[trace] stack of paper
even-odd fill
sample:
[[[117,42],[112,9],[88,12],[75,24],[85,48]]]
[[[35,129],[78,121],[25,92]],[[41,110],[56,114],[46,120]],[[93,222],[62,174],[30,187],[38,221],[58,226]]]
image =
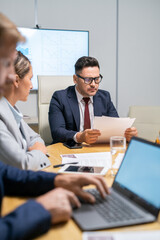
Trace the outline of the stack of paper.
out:
[[[62,164],[70,163],[74,162],[78,162],[78,165],[85,166],[91,166],[106,167],[109,169],[111,168],[111,164],[112,160],[111,157],[111,153],[109,152],[97,152],[95,153],[91,153],[73,154],[65,154],[61,155],[62,160]],[[113,166],[113,168],[118,169],[123,159],[124,155],[124,153],[119,153],[116,159],[115,158],[115,163]]]
[[[113,168],[118,169],[120,166],[124,156],[124,153],[119,153],[115,160],[115,162],[113,166]]]
[[[67,154],[61,155],[62,161],[63,164],[67,163],[78,162],[79,165],[86,166],[96,166],[100,167],[101,166],[110,168],[111,166],[111,156],[110,152],[98,152],[94,153],[90,153],[74,154]]]
[[[154,231],[143,231],[125,232],[84,232],[83,235],[83,240],[160,240],[160,231],[158,230]]]
[[[98,138],[97,142],[109,142],[111,136],[124,136],[124,134],[126,129],[131,127],[135,120],[135,118],[131,119],[132,118],[115,118],[103,116],[101,117],[94,117],[94,129],[96,129],[100,130],[101,134],[102,135]]]

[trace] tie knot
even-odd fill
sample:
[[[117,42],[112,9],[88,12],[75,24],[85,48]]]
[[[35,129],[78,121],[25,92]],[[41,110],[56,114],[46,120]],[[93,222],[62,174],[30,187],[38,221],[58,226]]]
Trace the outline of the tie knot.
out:
[[[83,99],[86,105],[87,103],[88,105],[88,103],[90,99],[89,97],[83,97]]]

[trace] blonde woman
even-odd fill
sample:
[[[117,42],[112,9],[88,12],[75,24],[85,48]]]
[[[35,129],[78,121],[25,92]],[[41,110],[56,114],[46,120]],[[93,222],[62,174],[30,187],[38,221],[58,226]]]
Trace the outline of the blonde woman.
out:
[[[25,123],[23,119],[23,115],[19,112],[15,105],[17,101],[27,101],[29,93],[32,88],[32,83],[31,81],[33,73],[31,64],[27,57],[25,57],[22,53],[18,51],[14,66],[15,68],[15,80],[11,82],[7,83],[6,87],[4,90],[4,97],[0,101],[0,161],[1,161],[10,165],[15,166],[21,169],[39,170],[50,165],[49,160],[46,155],[47,151],[43,141],[40,136],[36,133]]]

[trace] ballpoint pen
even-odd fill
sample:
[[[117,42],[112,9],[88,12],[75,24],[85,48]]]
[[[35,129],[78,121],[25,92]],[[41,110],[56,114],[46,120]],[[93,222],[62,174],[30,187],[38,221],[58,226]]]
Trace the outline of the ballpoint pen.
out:
[[[56,168],[61,167],[68,164],[77,164],[79,162],[72,162],[68,163],[61,164],[55,165],[53,165],[53,168]]]

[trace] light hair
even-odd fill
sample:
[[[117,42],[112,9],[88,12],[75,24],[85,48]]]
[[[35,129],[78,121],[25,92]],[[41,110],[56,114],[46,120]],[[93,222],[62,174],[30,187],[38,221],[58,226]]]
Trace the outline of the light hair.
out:
[[[17,46],[15,45],[19,42],[24,42],[25,40],[25,39],[18,30],[15,24],[11,21],[4,15],[1,12],[0,14],[0,49],[6,47],[11,48],[9,47]]]
[[[28,72],[29,72],[31,64],[28,58],[19,51],[17,53],[17,57],[14,64],[15,69],[15,73],[19,76],[20,79],[23,79]]]

